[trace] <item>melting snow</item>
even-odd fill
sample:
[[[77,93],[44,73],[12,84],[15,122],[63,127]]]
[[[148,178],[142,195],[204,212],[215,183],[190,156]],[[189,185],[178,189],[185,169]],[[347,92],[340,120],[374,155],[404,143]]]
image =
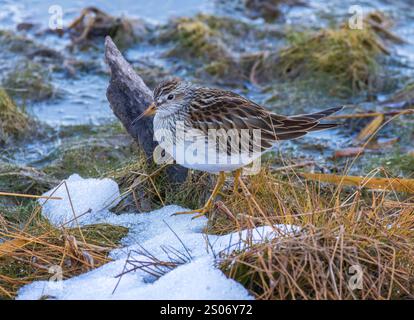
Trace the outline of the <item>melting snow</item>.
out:
[[[44,194],[46,196],[60,197],[64,200],[40,200],[39,203],[43,205],[42,214],[53,224],[57,226],[65,225],[67,227],[74,227],[78,223],[81,225],[91,224],[95,223],[97,219],[110,216],[109,210],[118,204],[120,198],[120,194],[118,186],[116,182],[110,179],[83,179],[77,174],[73,174],[60,185]],[[73,206],[72,211],[71,202]]]
[[[45,295],[59,299],[220,299],[253,299],[246,289],[235,281],[226,277],[216,266],[216,258],[218,253],[225,250],[231,251],[243,245],[243,240],[248,238],[254,241],[263,241],[275,235],[271,227],[261,227],[223,236],[207,235],[202,232],[208,220],[204,217],[192,220],[192,215],[170,216],[173,212],[186,210],[178,206],[168,206],[152,212],[137,214],[128,213],[116,215],[108,210],[119,202],[119,190],[117,184],[109,179],[83,179],[77,175],[72,175],[66,182],[74,209],[80,225],[106,223],[128,227],[130,232],[123,240],[123,247],[112,251],[110,255],[114,260],[94,270],[61,282],[38,281],[25,286],[19,290],[18,299],[38,299]],[[183,251],[181,240],[191,255],[191,261],[178,267],[157,279],[140,270],[128,273],[122,276],[117,289],[113,292],[118,282],[116,276],[123,272],[129,252],[144,248],[159,259],[168,259],[167,254],[162,250],[162,246],[168,246]],[[63,184],[53,195],[64,198],[64,200],[48,200],[43,208],[43,213],[56,227],[66,223],[74,225],[72,207]],[[295,227],[280,225],[278,228],[287,233],[295,232]],[[145,257],[133,253],[134,258],[141,260],[148,259]],[[50,196],[54,189],[45,194]],[[80,216],[85,211],[89,213]]]

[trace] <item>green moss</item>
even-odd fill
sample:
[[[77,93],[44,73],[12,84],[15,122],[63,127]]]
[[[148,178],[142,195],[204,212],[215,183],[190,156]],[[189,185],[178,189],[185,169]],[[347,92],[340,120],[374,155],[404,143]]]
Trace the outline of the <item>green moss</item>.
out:
[[[177,47],[169,54],[172,55],[183,54],[190,58],[205,59],[207,60],[212,59],[216,59],[223,55],[227,55],[225,48],[218,38],[218,33],[210,28],[207,24],[201,21],[186,19],[180,19],[176,25],[176,30],[175,39],[177,42]]]
[[[330,93],[334,95],[344,95],[355,94],[362,91],[376,92],[385,86],[386,79],[381,71],[385,68],[380,61],[390,54],[384,43],[382,33],[366,22],[363,29],[350,29],[347,24],[341,26],[324,29],[317,32],[292,32],[287,35],[288,46],[281,50],[262,57],[260,65],[260,72],[265,79],[279,78],[286,79],[304,79],[327,78],[331,83]]]
[[[118,122],[113,122],[108,124],[97,126],[83,125],[69,126],[65,126],[60,129],[58,133],[58,138],[62,141],[61,145],[40,162],[44,164],[44,171],[48,174],[58,179],[63,179],[72,174],[77,173],[84,177],[101,177],[105,172],[113,170],[129,159],[135,157],[136,148],[132,139],[125,131],[122,125]]]
[[[25,280],[33,271],[33,267],[28,264],[15,260],[8,258],[0,258],[0,274],[4,276],[9,278],[16,279],[16,282],[20,282],[24,284],[12,286],[7,285],[4,280],[0,280],[0,284],[1,288],[10,292],[11,296],[4,295],[4,291],[0,291],[0,299],[9,299],[14,297],[13,291],[17,291],[19,287],[26,283]]]
[[[10,31],[0,30],[0,45],[3,50],[9,50],[9,51],[21,54],[23,53],[27,53],[36,49],[39,49],[41,46],[37,44],[32,40],[24,36],[19,35],[14,33]]]
[[[126,133],[125,129],[119,121],[113,121],[113,122],[97,126],[85,125],[78,125],[62,126],[59,130],[59,138],[63,139],[70,138],[78,138],[80,139],[85,138],[85,139],[93,137],[99,138],[100,137],[109,137],[113,136],[122,135]]]
[[[226,25],[223,21],[204,16],[199,16],[195,19],[182,19],[177,25],[177,33],[176,37],[177,45],[168,55],[185,57],[197,60],[203,64],[197,71],[198,74],[203,73],[222,78],[232,76],[237,69],[237,64],[236,60],[225,45],[223,39],[223,32],[219,29]]]
[[[235,68],[236,64],[232,62],[233,61],[226,59],[222,59],[224,60],[212,62],[204,67],[202,71],[206,72],[210,75],[220,77],[227,77],[232,74],[234,75]]]
[[[25,62],[7,74],[3,82],[3,85],[11,96],[16,99],[33,101],[41,101],[54,97],[55,91],[50,79],[49,73],[39,64],[32,62]]]
[[[414,155],[409,153],[405,153],[401,151],[396,151],[396,152],[389,154],[390,153],[378,155],[372,157],[367,164],[366,172],[369,172],[379,167],[383,167],[388,175],[395,177],[414,177]]]
[[[299,74],[309,76],[321,73],[332,76],[339,86],[350,89],[353,93],[360,90],[368,89],[375,80],[379,73],[380,67],[376,59],[378,55],[385,53],[381,44],[379,44],[375,35],[370,29],[356,30],[351,30],[344,28],[323,30],[316,35],[300,38],[298,36],[289,48],[282,50],[280,57],[280,62],[279,66],[283,76],[295,76]]]
[[[108,224],[95,224],[82,227],[81,230],[82,234],[85,239],[90,244],[102,246],[116,246],[120,244],[122,239],[128,234],[129,229],[125,227]],[[80,238],[80,234],[79,229],[71,229],[69,232],[75,236],[76,238]]]
[[[173,48],[166,53],[167,57],[169,57],[187,60],[189,68],[194,67],[197,79],[203,76],[213,76],[223,80],[242,80],[246,79],[245,69],[250,67],[254,64],[255,60],[250,59],[247,67],[245,68],[243,59],[247,52],[253,50],[260,50],[261,47],[269,45],[269,39],[280,38],[280,32],[268,28],[264,29],[229,17],[222,17],[205,14],[200,14],[194,17],[175,19],[165,26],[156,40],[159,43],[174,44]]]
[[[6,142],[10,137],[17,138],[24,136],[26,134],[29,127],[29,120],[26,114],[17,108],[12,100],[4,89],[0,87],[0,145]]]
[[[4,192],[29,194],[34,195],[40,195],[55,186],[59,181],[47,175],[40,170],[33,168],[14,165],[0,162],[0,190]],[[38,206],[37,201],[29,198],[25,198],[9,196],[0,196],[0,218],[3,218],[16,225],[20,226],[26,223]]]
[[[39,195],[45,192],[55,185],[58,181],[39,170],[34,168],[28,167],[22,167],[15,165],[0,163],[0,190],[5,192],[22,193],[35,194]]]
[[[202,22],[208,26],[214,33],[216,35],[226,39],[226,43],[231,42],[240,42],[240,37],[245,37],[251,32],[257,32],[256,35],[260,37],[262,30],[236,19],[229,17],[213,15],[203,14],[198,14],[194,19]],[[236,39],[233,38],[236,37]]]
[[[34,209],[38,206],[37,202],[33,199],[19,202],[15,204],[8,203],[7,205],[4,200],[4,198],[0,203],[0,216],[12,223],[18,225],[22,225],[26,223],[32,214]]]
[[[149,88],[155,88],[158,84],[164,80],[165,80],[171,76],[171,74],[162,66],[147,61],[143,64],[141,64],[137,66],[134,66],[134,70],[141,76],[145,83]]]
[[[224,76],[229,68],[233,63],[235,59],[229,49],[231,40],[237,32],[242,33],[241,28],[231,27],[235,21],[230,19],[220,18],[207,15],[197,15],[196,17],[188,18],[180,18],[172,21],[164,30],[157,39],[158,42],[167,43],[173,43],[174,47],[167,53],[168,57],[190,60],[191,64],[197,67],[197,72],[204,72],[216,76]]]
[[[49,174],[61,179],[66,178],[69,174],[77,173],[84,177],[100,177],[106,172],[118,166],[134,153],[130,146],[117,146],[104,140],[98,140],[90,139],[80,143],[71,145],[67,145],[57,150],[52,157],[56,158],[51,164],[45,167],[44,171]]]

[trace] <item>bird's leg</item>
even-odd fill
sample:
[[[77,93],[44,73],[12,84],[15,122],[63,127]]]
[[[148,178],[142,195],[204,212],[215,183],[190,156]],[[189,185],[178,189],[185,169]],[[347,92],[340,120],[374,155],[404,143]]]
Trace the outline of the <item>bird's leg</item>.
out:
[[[172,215],[187,214],[189,214],[200,213],[192,218],[194,219],[203,216],[208,213],[211,209],[215,198],[218,193],[219,193],[225,182],[225,176],[224,172],[220,172],[215,186],[212,193],[209,198],[205,204],[202,208],[189,211],[177,212]]]
[[[239,184],[239,180],[241,176],[243,168],[240,168],[233,172],[234,181],[233,190],[233,194],[238,192]]]
[[[240,178],[242,174],[243,168],[242,168],[235,170],[233,173],[234,181],[232,193],[224,193],[221,191],[218,192],[218,195],[222,196],[223,198],[227,198],[231,196],[233,194],[238,192],[239,190],[239,178]]]

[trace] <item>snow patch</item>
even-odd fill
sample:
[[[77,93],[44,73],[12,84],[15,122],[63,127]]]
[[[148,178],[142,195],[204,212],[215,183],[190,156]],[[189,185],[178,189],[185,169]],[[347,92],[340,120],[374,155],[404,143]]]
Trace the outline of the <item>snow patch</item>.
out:
[[[91,209],[90,214],[80,217],[78,221],[80,225],[99,223],[106,223],[128,227],[130,233],[122,240],[123,247],[112,251],[110,255],[113,261],[87,273],[60,282],[38,281],[22,287],[19,292],[18,299],[38,299],[44,296],[60,299],[215,299],[223,300],[230,299],[253,299],[244,287],[235,281],[226,277],[216,266],[218,254],[223,251],[230,252],[245,245],[247,238],[254,242],[266,241],[277,235],[272,227],[266,226],[221,236],[204,234],[203,230],[208,220],[204,217],[192,220],[192,215],[171,216],[174,212],[186,210],[173,204],[151,212],[134,214],[128,213],[116,215],[107,210],[118,202],[113,199],[119,197],[119,189],[115,182],[109,179],[83,179],[76,174],[66,180],[76,214]],[[138,254],[139,248],[144,248],[159,259],[168,260],[168,255],[161,249],[165,245],[181,251],[188,251],[191,256],[191,261],[176,268],[157,279],[140,270],[124,274],[119,282],[118,275],[123,272],[129,252],[137,260],[144,260],[148,258]],[[61,186],[53,195],[64,197],[63,201],[55,201],[49,200],[43,208],[43,214],[56,226],[73,219],[71,205],[67,198],[65,187]],[[291,233],[297,230],[294,226],[277,225],[276,228],[282,233]],[[52,194],[53,189],[46,194]]]
[[[75,227],[77,224],[82,225],[93,224],[99,219],[113,215],[108,211],[119,203],[120,199],[120,192],[117,183],[110,179],[83,179],[77,174],[73,174],[68,179],[63,181],[59,186],[45,193],[45,196],[61,197],[64,200],[40,200],[39,203],[43,205],[42,214],[55,226]],[[71,201],[74,206],[72,211]]]

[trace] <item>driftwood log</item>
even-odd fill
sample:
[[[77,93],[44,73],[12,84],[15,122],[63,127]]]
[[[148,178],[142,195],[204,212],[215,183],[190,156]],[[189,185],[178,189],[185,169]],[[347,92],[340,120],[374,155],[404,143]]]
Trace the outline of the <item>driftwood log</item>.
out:
[[[152,117],[148,118],[144,118],[132,125],[133,120],[137,117],[152,103],[153,99],[152,91],[148,88],[142,79],[125,59],[112,40],[108,35],[105,39],[105,58],[111,72],[111,77],[106,95],[112,109],[117,118],[119,119],[129,134],[144,151],[147,157],[148,161],[153,161],[153,152],[158,143],[153,138],[153,130]],[[175,183],[179,183],[184,181],[187,175],[187,169],[177,165],[171,165],[166,170],[170,182]]]

